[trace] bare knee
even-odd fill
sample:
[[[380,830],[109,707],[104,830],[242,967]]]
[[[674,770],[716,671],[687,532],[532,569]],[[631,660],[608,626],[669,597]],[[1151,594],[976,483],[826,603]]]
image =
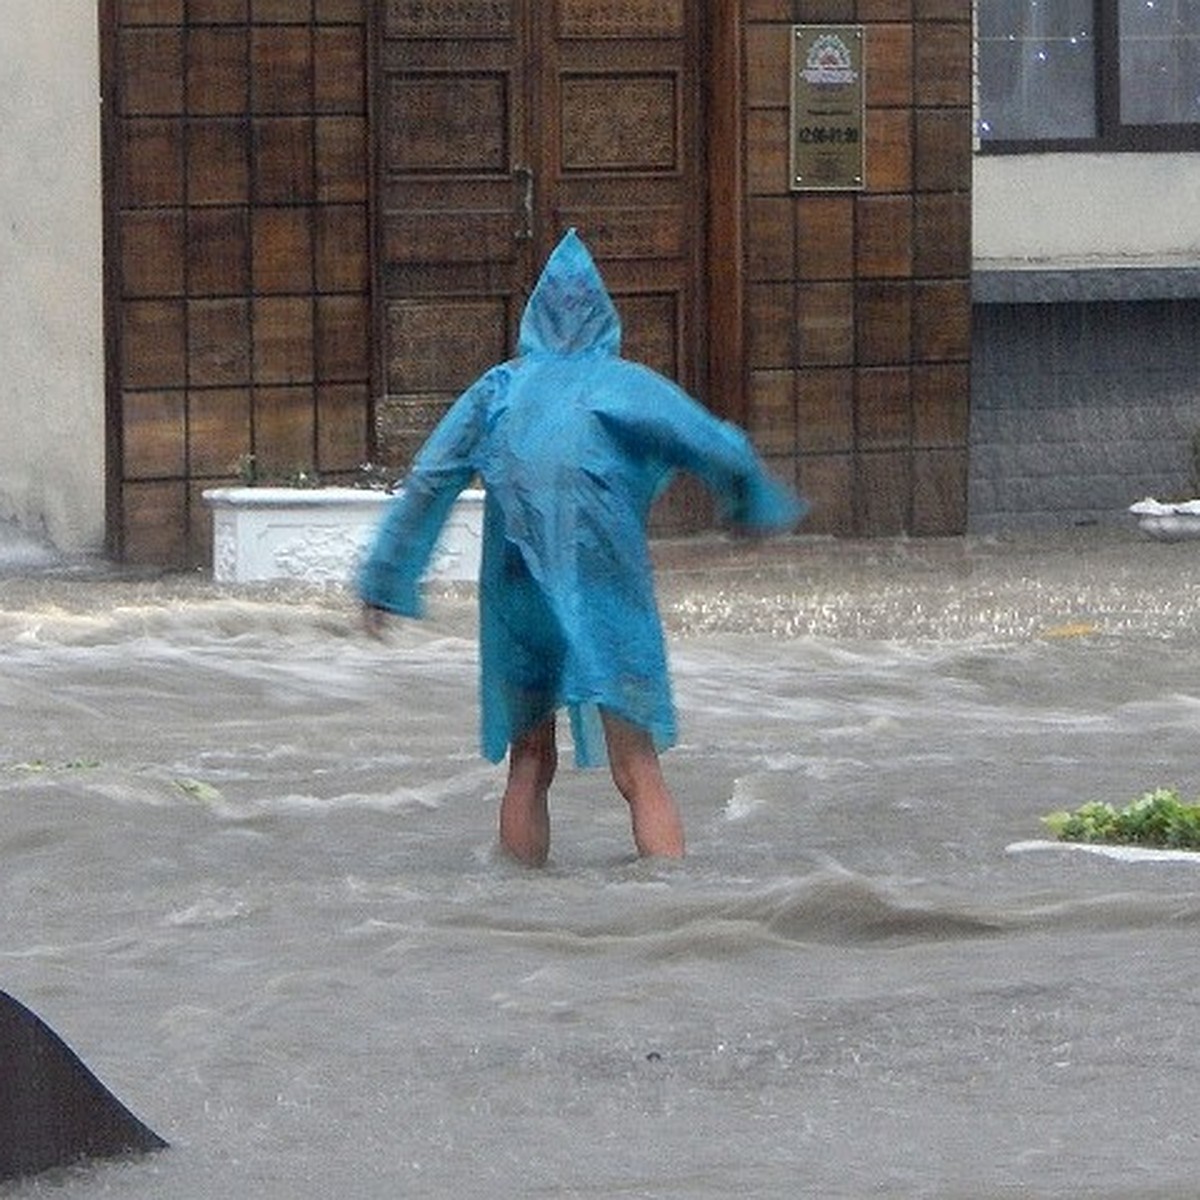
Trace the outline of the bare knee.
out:
[[[510,748],[510,772],[526,777],[525,782],[536,791],[543,792],[548,791],[556,773],[558,762],[557,741],[554,721],[549,719],[516,738]]]
[[[657,751],[648,732],[605,711],[602,715],[612,779],[618,789],[627,799],[643,790],[647,785],[661,779],[661,774]]]

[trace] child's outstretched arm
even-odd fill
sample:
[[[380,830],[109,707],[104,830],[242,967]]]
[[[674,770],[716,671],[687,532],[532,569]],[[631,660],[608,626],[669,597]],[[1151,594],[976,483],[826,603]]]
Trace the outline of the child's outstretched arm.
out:
[[[790,488],[772,476],[742,429],[717,417],[672,382],[645,367],[627,363],[631,371],[629,391],[637,393],[637,402],[622,406],[616,421],[625,426],[625,435],[635,438],[643,452],[653,455],[673,469],[685,470],[700,478],[717,496],[723,517],[746,532],[761,534],[788,531],[801,521],[810,506]]]
[[[489,401],[499,383],[499,369],[492,369],[457,399],[436,427],[417,456],[401,490],[387,510],[356,580],[360,597],[369,608],[418,617],[423,612],[419,585],[446,519],[459,493],[469,484],[476,470],[476,452],[484,431]],[[378,633],[382,626],[382,617],[371,614],[368,628]]]

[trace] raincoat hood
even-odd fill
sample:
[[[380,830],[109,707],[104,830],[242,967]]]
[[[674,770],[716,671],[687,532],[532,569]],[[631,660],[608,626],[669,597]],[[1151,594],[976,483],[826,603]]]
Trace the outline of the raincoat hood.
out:
[[[621,333],[619,316],[589,252],[574,230],[570,228],[552,253],[527,303],[520,326],[518,350],[522,357],[545,355],[569,356],[587,353],[619,354]]]

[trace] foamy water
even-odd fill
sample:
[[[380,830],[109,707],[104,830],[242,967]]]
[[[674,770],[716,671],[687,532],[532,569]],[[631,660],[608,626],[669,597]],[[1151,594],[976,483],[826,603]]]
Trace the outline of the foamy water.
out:
[[[1122,861],[1047,844],[1040,816],[1096,798],[1120,803],[1159,783],[1199,793],[1197,643],[1175,595],[1159,603],[1144,577],[1118,591],[1031,587],[1019,573],[988,580],[937,564],[900,579],[779,577],[667,578],[663,584],[683,739],[664,761],[684,809],[691,856],[681,865],[635,862],[625,814],[605,774],[563,768],[555,800],[553,862],[544,872],[520,870],[494,853],[494,822],[502,772],[476,755],[472,602],[441,597],[428,623],[396,625],[386,646],[359,638],[346,601],[115,587],[103,602],[29,594],[0,610],[0,984],[55,1027],[126,1104],[173,1144],[164,1154],[1,1186],[2,1196],[257,1197],[1193,1196],[1200,1157],[1189,1111],[1200,1057],[1194,1034],[1200,880],[1195,860]]]

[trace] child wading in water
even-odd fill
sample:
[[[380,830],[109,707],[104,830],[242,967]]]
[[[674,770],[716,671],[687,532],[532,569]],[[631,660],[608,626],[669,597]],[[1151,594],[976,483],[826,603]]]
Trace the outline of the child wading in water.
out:
[[[578,766],[609,764],[614,782],[630,808],[634,841],[641,856],[682,857],[685,841],[679,810],[661,773],[658,752],[676,741],[675,717],[645,527],[651,504],[677,469],[694,473],[716,494],[726,520],[760,534],[788,530],[804,516],[805,504],[769,476],[741,430],[719,420],[663,376],[619,357],[621,326],[613,303],[585,246],[572,229],[553,252],[523,314],[517,357],[486,372],[455,402],[428,439],[382,523],[358,579],[367,630],[378,635],[386,613],[421,616],[420,581],[455,498],[478,475],[486,490],[480,583],[481,749],[491,762],[509,756],[507,783],[500,806],[500,843],[529,866],[544,864],[550,845],[548,794],[557,766],[556,713],[568,708]]]

